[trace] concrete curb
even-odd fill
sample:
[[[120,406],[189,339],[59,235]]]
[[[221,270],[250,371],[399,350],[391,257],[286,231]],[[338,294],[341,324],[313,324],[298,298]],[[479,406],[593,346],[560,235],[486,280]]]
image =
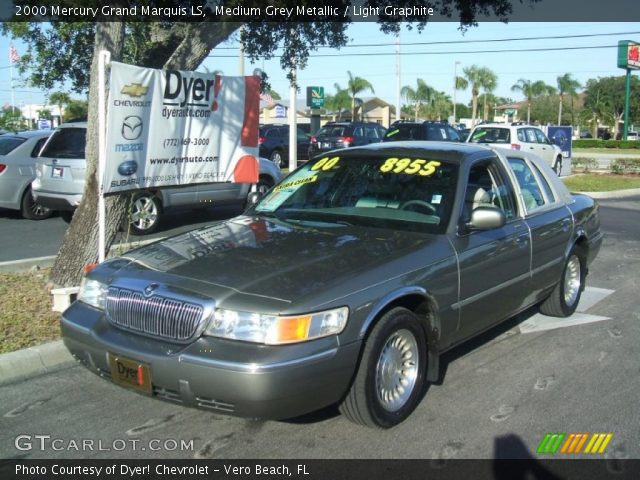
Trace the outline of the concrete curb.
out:
[[[575,192],[584,194],[596,199],[619,199],[631,197],[636,196],[640,196],[640,188],[633,189],[628,189],[612,191],[604,192]]]
[[[58,370],[71,365],[75,364],[75,361],[64,345],[61,339],[53,342],[8,353],[0,354],[0,385],[4,385]]]

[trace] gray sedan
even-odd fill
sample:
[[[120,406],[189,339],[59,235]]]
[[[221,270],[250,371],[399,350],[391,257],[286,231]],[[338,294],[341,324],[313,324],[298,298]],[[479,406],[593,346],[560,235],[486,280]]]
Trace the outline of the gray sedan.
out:
[[[570,194],[548,165],[538,157],[517,151],[500,151],[476,145],[433,142],[397,142],[329,152],[313,159],[278,184],[240,216],[138,249],[103,263],[86,275],[77,300],[62,316],[62,334],[67,347],[89,370],[135,391],[180,404],[235,415],[278,419],[292,417],[336,403],[346,418],[365,426],[390,428],[407,418],[420,401],[427,383],[438,381],[440,356],[445,351],[532,306],[539,305],[542,313],[563,317],[571,315],[578,305],[589,265],[602,246],[597,204],[587,196]]]
[[[52,215],[52,211],[36,202],[33,197],[31,190],[31,183],[35,176],[35,168],[36,158],[47,139],[51,134],[51,130],[40,130],[38,131],[28,131],[12,134],[7,134],[0,136],[0,207],[15,210],[19,210],[24,218],[36,220],[48,218]]]

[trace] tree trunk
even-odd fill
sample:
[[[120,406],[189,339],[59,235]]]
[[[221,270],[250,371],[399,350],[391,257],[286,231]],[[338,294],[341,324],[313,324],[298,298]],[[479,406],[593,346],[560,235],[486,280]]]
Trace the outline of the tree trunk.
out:
[[[484,96],[483,109],[483,120],[486,121],[487,119],[487,97],[486,92]]]
[[[476,125],[477,105],[478,96],[477,91],[472,91],[472,127]]]
[[[559,105],[558,121],[557,125],[560,126],[561,124],[562,113],[563,107],[563,96],[561,93],[559,97],[560,98]]]
[[[531,103],[530,100],[527,104],[527,124],[531,124],[530,119]]]
[[[98,205],[99,189],[97,173],[98,161],[98,53],[105,49],[111,51],[111,61],[121,60],[124,37],[124,24],[120,22],[97,22],[89,94],[89,107],[87,127],[86,166],[86,179],[82,202],[77,209],[67,230],[61,247],[52,269],[50,280],[56,286],[76,286],[80,283],[85,266],[98,260]],[[164,67],[188,70],[196,68],[215,45],[227,39],[242,24],[234,22],[206,23],[195,25],[188,24],[183,27],[189,29],[188,33],[174,51],[169,54]],[[115,239],[117,233],[125,218],[129,194],[106,196],[106,237],[105,245],[108,252]]]

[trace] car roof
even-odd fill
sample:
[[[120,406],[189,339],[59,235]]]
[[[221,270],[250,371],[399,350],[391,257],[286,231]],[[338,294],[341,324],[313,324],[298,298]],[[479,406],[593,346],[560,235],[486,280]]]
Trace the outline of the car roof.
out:
[[[459,163],[472,160],[478,157],[484,157],[496,153],[489,147],[473,144],[454,142],[430,141],[417,141],[403,141],[380,143],[374,143],[359,147],[352,147],[340,150],[339,153],[342,156],[361,156],[365,154],[386,155],[390,157],[414,157],[422,158],[427,157],[434,159],[449,161],[455,163]],[[326,151],[323,155],[327,155]]]
[[[44,130],[34,130],[24,131],[13,133],[8,133],[2,136],[5,138],[16,137],[22,138],[43,137],[49,136],[54,131],[50,129]]]
[[[56,128],[87,128],[87,122],[85,121],[79,121],[77,122],[70,122],[61,124]]]

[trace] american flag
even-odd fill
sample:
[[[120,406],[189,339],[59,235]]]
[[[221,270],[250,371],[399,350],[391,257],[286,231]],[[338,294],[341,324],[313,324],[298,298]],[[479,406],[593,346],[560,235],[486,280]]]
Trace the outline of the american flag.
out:
[[[11,63],[17,63],[19,60],[19,55],[14,45],[12,44],[11,43],[9,50],[9,59]]]
[[[260,96],[260,100],[267,102],[270,106],[271,105],[275,102],[274,101],[272,97],[269,93],[261,93]]]

